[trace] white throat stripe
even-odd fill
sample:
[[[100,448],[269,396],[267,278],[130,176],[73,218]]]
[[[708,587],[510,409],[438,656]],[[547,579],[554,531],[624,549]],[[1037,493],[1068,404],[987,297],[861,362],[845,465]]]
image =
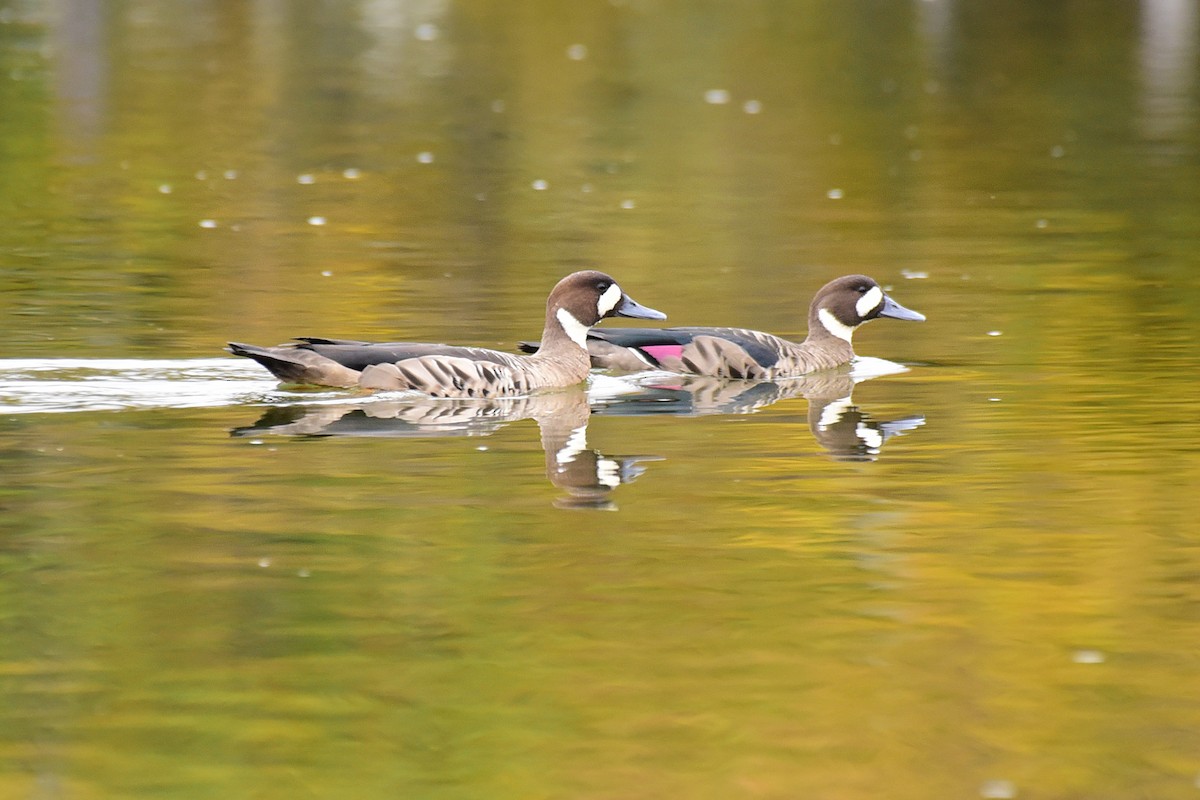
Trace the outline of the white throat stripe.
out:
[[[621,301],[623,293],[619,286],[614,283],[600,295],[597,306],[598,317],[603,318],[613,311]]]
[[[837,399],[832,401],[823,408],[817,425],[819,430],[824,431],[831,427],[841,420],[843,414],[847,412],[852,406],[852,400],[850,394],[845,397]]]
[[[556,312],[556,317],[570,339],[582,348],[586,349],[586,342],[589,326],[584,325],[572,314],[566,308],[559,308]]]
[[[563,465],[571,462],[587,448],[586,434],[588,429],[586,424],[572,430],[562,448],[558,450],[555,456],[556,464]]]
[[[860,318],[864,318],[883,302],[883,291],[876,285],[860,297],[856,304],[856,310]]]
[[[852,336],[855,328],[846,325],[839,321],[831,312],[824,308],[821,308],[818,313],[819,320],[830,333],[839,338],[849,343],[852,342]]]

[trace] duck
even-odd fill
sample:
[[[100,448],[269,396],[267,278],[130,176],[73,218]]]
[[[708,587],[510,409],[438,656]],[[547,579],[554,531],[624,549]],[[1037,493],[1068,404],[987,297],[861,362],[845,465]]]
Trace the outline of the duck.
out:
[[[923,322],[926,316],[904,307],[888,296],[874,279],[856,273],[831,280],[816,293],[809,307],[807,338],[799,343],[756,330],[724,327],[627,328],[589,331],[587,345],[593,366],[624,371],[656,370],[737,380],[766,380],[795,377],[848,364],[856,358],[851,339],[860,325],[880,317]],[[525,352],[538,352],[539,342],[522,342],[519,347]]]
[[[264,347],[229,341],[227,351],[256,361],[284,383],[373,390],[412,390],[432,397],[455,398],[520,396],[543,390],[570,387],[584,382],[591,368],[586,339],[590,328],[606,317],[619,316],[656,320],[666,319],[666,314],[642,305],[628,296],[611,276],[593,269],[573,273],[560,280],[548,296],[541,348],[533,355],[515,355],[480,347],[410,342],[371,342],[301,336],[283,345]]]

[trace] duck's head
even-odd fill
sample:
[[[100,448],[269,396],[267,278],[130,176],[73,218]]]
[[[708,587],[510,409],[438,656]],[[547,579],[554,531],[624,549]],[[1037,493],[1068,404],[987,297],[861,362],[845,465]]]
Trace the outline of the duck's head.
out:
[[[550,293],[547,303],[547,323],[554,319],[574,342],[585,348],[587,330],[605,317],[620,316],[658,320],[667,319],[665,314],[637,303],[624,292],[612,277],[599,271],[589,270],[574,273],[562,279]]]
[[[878,317],[890,317],[903,320],[925,321],[924,315],[901,306],[886,294],[874,279],[864,275],[848,275],[833,280],[820,289],[815,296],[810,307],[809,320],[810,335],[819,327],[836,337],[850,343],[855,329],[862,324]]]

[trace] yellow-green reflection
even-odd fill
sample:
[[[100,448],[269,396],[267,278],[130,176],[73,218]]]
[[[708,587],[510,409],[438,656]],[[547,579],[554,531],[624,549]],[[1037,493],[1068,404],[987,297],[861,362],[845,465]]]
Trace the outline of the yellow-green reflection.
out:
[[[431,339],[502,346],[536,335],[547,286],[577,266],[601,266],[676,324],[729,324],[797,334],[811,292],[835,274],[868,271],[930,320],[920,327],[874,322],[857,335],[858,351],[914,364],[912,371],[859,385],[853,401],[878,421],[922,415],[926,424],[870,461],[839,461],[811,434],[808,400],[790,397],[753,414],[592,416],[587,443],[598,452],[659,456],[640,479],[615,489],[616,512],[561,510],[536,423],[517,420],[482,439],[230,438],[262,411],[260,404],[0,416],[0,795],[100,797],[973,797],[1009,789],[1027,797],[1192,797],[1197,773],[1197,450],[1198,229],[1196,3],[884,3],[104,2],[0,5],[0,328],[5,358],[207,359],[229,338],[268,342],[296,335]]]

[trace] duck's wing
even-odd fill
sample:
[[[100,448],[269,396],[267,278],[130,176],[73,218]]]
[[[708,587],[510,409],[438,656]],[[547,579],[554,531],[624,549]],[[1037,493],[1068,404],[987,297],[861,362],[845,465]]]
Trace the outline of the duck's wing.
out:
[[[228,348],[233,354],[253,359],[263,366],[284,383],[341,387],[359,386],[359,374],[370,366],[433,357],[447,358],[483,363],[509,370],[522,370],[520,357],[484,348],[448,345],[435,343],[398,342],[379,343],[307,337],[269,348],[241,343],[230,343]]]
[[[516,357],[506,356],[515,363],[435,353],[431,355],[408,357],[371,364],[364,367],[359,383],[362,388],[381,390],[413,390],[435,397],[459,397],[490,398],[525,394],[531,389],[526,372]]]
[[[746,329],[711,327],[676,327],[672,328],[592,328],[588,335],[588,350],[594,367],[631,371],[655,369],[691,374],[738,379],[761,379],[771,377],[771,371],[782,359],[795,351],[796,345],[772,334]],[[538,352],[539,342],[519,342],[520,349],[527,353]]]
[[[749,329],[705,327],[678,327],[661,329],[639,328],[593,329],[589,335],[589,349],[595,365],[618,366],[618,360],[628,362],[631,350],[648,367],[686,373],[738,379],[765,377],[767,371],[776,364],[791,345],[787,341],[773,335]]]

